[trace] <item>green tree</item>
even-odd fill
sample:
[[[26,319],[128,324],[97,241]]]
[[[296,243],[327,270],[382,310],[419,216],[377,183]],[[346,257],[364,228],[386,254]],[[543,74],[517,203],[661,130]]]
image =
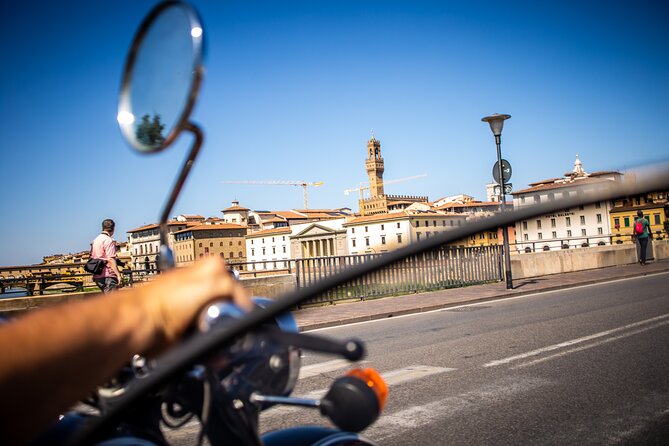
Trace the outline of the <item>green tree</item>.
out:
[[[158,147],[164,143],[165,139],[163,132],[165,125],[161,123],[160,115],[154,113],[152,120],[149,114],[142,116],[141,121],[136,130],[136,137],[138,141],[144,145],[151,147]]]

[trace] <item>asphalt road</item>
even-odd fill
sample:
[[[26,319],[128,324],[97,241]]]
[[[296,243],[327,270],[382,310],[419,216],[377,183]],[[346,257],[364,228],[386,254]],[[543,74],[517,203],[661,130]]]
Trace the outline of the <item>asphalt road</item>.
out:
[[[668,444],[669,437],[669,273],[446,309],[438,311],[320,330],[320,334],[337,337],[357,337],[366,341],[369,351],[364,366],[375,366],[390,383],[390,397],[384,415],[363,434],[382,445],[567,444]],[[344,361],[308,353],[303,359],[303,374],[294,395],[318,395],[349,366]],[[324,424],[324,419],[310,409],[272,408],[260,417],[263,431],[299,424]]]

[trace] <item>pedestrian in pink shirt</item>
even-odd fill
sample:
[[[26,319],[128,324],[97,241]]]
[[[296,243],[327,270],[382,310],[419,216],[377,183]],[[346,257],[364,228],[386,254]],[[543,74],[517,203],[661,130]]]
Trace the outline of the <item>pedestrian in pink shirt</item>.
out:
[[[93,276],[94,281],[103,293],[108,293],[121,287],[123,283],[116,255],[116,243],[112,238],[115,226],[115,222],[110,219],[105,219],[102,223],[102,232],[92,241],[91,258],[106,260],[106,265],[101,273]]]

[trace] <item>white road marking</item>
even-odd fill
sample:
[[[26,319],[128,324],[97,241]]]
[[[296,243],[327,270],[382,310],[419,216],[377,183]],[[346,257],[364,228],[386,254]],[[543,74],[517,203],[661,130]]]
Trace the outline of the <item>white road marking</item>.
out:
[[[616,336],[612,337],[593,343],[561,352],[517,365],[512,367],[514,369],[522,368],[550,360],[565,356],[569,354],[574,353],[598,346],[620,339],[624,338],[664,326],[669,324],[669,321],[663,321],[653,325],[635,330]]]
[[[522,360],[531,357],[540,355],[547,352],[553,351],[592,340],[608,336],[612,334],[633,328],[667,319],[669,314],[665,314],[660,316],[659,316],[633,323],[587,336],[570,340],[524,353],[497,360],[484,364],[484,367],[491,367],[508,364],[512,362]]]
[[[664,271],[641,276],[624,278],[599,282],[595,283],[576,286],[560,289],[548,291],[538,291],[534,293],[517,296],[505,297],[487,300],[483,302],[472,303],[426,311],[395,316],[386,318],[370,320],[339,325],[320,328],[309,330],[305,330],[305,332],[313,332],[331,330],[351,326],[374,323],[386,322],[402,318],[413,317],[436,312],[441,312],[461,308],[483,305],[488,305],[494,303],[529,298],[541,295],[555,293],[563,293],[567,291],[596,286],[632,280],[645,280],[651,277],[668,274],[668,271]]]
[[[504,379],[496,383],[490,384],[462,394],[440,399],[424,405],[413,406],[391,413],[382,413],[378,420],[374,424],[364,431],[362,435],[382,444],[384,439],[393,438],[400,438],[407,435],[409,429],[415,429],[435,423],[442,422],[446,419],[464,412],[479,410],[483,406],[490,404],[499,404],[501,400],[513,398],[517,394],[530,391],[549,384],[549,381],[541,379],[528,377],[523,379],[514,377]]]
[[[362,364],[367,361],[361,361],[354,363],[344,359],[337,359],[329,361],[300,367],[299,379],[303,379],[319,375],[344,368]]]

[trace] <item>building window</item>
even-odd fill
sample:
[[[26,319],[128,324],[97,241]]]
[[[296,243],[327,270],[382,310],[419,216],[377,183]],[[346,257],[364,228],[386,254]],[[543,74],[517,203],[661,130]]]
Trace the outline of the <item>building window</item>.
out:
[[[365,226],[365,232],[368,232],[368,226]]]
[[[276,254],[276,248],[274,247],[272,247],[273,254]]]
[[[368,237],[366,238],[365,239],[365,244],[366,246],[370,246],[370,242]]]
[[[630,225],[630,218],[628,217],[624,217],[624,225],[625,227],[629,227]]]
[[[255,250],[253,247],[251,250],[251,255],[254,256],[255,256]]]
[[[415,224],[416,227],[419,227],[420,226],[420,222],[418,221],[416,221]]]
[[[525,204],[525,196],[522,196],[520,199],[521,204]]]
[[[417,241],[420,241],[421,237],[421,233],[416,233],[417,239]]]
[[[584,210],[584,205],[580,205],[579,208],[579,210]]]
[[[556,231],[552,231],[552,238],[555,238],[553,239],[557,238],[557,233]]]
[[[540,195],[536,195],[535,197],[534,195],[534,203],[537,204],[541,203],[541,199]]]
[[[223,242],[220,242],[220,245],[218,246],[222,247],[223,246]]]
[[[581,229],[581,234],[582,236],[586,236],[587,235],[586,233],[586,229]]]
[[[355,232],[355,228],[351,228],[351,233],[354,234]]]
[[[539,232],[538,235],[538,239],[541,240],[543,239],[543,236],[541,232]]]
[[[200,248],[204,246],[203,245],[200,241],[199,246]]]
[[[523,230],[527,230],[528,226],[527,225],[527,221],[523,221],[522,224],[522,226]]]
[[[400,226],[400,222],[397,222],[397,227],[399,230]]]
[[[596,214],[597,223],[600,224],[602,223],[602,214]]]
[[[402,234],[397,234],[397,240],[398,244],[401,244],[402,242]]]
[[[603,233],[603,228],[599,227],[597,229],[599,235],[602,235]]]
[[[581,215],[583,216],[580,216],[580,223],[581,225],[585,225],[585,216]]]
[[[556,220],[555,218],[551,218],[551,227],[554,228],[556,227]]]
[[[381,236],[381,244],[384,245],[386,244],[386,238],[385,236]]]
[[[283,246],[282,249],[283,249],[283,253],[286,253],[286,246]]]
[[[570,217],[566,217],[566,226],[571,226],[571,219]]]
[[[549,193],[548,195],[548,199],[549,201],[553,201],[555,198],[553,193]]]
[[[356,247],[356,239],[352,239],[352,247]]]
[[[230,259],[234,258],[234,253],[232,252],[230,252],[230,256],[229,254]]]
[[[437,221],[433,221],[433,226],[436,227],[437,225]]]
[[[654,214],[654,221],[655,225],[660,225],[660,214]]]
[[[275,238],[273,236],[272,238],[272,242],[274,243],[275,242]]]
[[[601,203],[600,202],[596,202],[595,204],[595,208],[598,209],[602,208],[601,207]]]
[[[567,237],[572,237],[572,232],[571,230],[567,230]]]
[[[381,230],[384,230],[384,224],[381,224]]]
[[[527,241],[529,240],[529,238],[528,234],[524,234],[524,240]]]
[[[542,229],[542,224],[541,220],[537,220],[536,222],[537,226],[537,229]]]
[[[614,226],[617,228],[621,227],[620,226],[620,218],[616,217],[615,219],[614,217]]]
[[[204,253],[207,254],[209,253],[209,248],[207,247],[204,248]]]

